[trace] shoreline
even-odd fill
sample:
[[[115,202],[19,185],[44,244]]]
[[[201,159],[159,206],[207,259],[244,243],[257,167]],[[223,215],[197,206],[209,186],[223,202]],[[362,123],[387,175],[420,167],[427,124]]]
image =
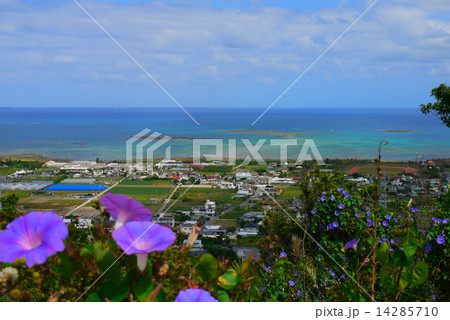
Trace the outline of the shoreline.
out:
[[[80,158],[70,158],[54,157],[50,157],[35,153],[25,153],[21,154],[4,155],[0,154],[0,162],[10,159],[14,160],[33,161],[45,162],[50,161],[62,162],[67,161],[95,161],[97,157],[101,162],[105,162],[109,163],[116,162],[124,163],[127,161],[124,159],[103,159],[99,156],[92,156],[92,158],[80,160]],[[324,161],[328,160],[329,161],[358,162],[373,162],[373,158],[324,158]],[[416,163],[416,160],[382,160],[382,163]],[[177,160],[187,162],[192,162],[192,157],[173,157],[172,160]],[[430,158],[427,160],[440,161],[450,161],[450,157],[446,158]],[[264,162],[280,161],[280,158],[264,158]],[[291,162],[297,160],[297,157],[287,158],[288,162]],[[220,161],[226,162],[230,159],[224,156]],[[208,162],[216,161],[212,159],[211,160],[202,159],[201,161]],[[154,161],[161,161],[165,159],[161,157],[162,158],[155,158]],[[247,157],[236,157],[236,160],[243,160]]]

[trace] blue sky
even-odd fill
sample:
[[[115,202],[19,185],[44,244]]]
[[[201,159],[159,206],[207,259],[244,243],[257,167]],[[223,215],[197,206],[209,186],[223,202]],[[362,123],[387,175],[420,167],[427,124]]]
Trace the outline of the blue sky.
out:
[[[202,0],[140,1],[116,0],[78,0],[185,108],[210,107],[266,108],[368,7],[371,1],[291,0],[264,1]],[[177,107],[71,0],[0,0],[0,107],[115,107],[119,105],[131,107]],[[429,91],[440,83],[450,84],[450,2],[446,0],[381,0],[277,103],[276,107],[387,107],[415,107],[430,100]]]

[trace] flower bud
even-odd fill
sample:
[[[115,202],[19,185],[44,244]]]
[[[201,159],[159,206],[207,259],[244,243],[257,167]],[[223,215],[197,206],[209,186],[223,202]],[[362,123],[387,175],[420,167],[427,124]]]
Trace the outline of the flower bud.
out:
[[[190,249],[195,243],[195,242],[197,239],[202,228],[195,226],[194,227],[193,226],[190,234],[189,234],[186,245],[185,245],[187,249]]]
[[[21,296],[22,296],[22,292],[18,289],[12,289],[9,294],[10,298],[14,300],[20,300]]]
[[[13,267],[18,268],[24,266],[22,265],[26,265],[26,259],[24,258],[20,258],[16,259],[13,263]]]
[[[21,297],[20,301],[23,302],[30,302],[34,299],[33,298],[32,294],[28,291],[23,291]]]

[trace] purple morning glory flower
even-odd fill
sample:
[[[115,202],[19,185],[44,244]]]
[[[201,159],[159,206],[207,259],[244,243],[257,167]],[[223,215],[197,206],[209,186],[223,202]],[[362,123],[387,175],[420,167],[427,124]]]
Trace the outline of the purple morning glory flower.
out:
[[[335,216],[339,216],[340,215],[340,211],[338,210],[337,210],[334,212]]]
[[[109,193],[100,199],[100,203],[105,207],[110,214],[112,218],[116,220],[116,223],[114,227],[116,229],[122,226],[129,221],[144,221],[142,220],[151,221],[152,219],[152,212],[146,208],[145,208],[143,204],[136,200],[131,199],[125,195],[121,194],[115,194]]]
[[[371,211],[367,211],[366,214],[369,215],[371,214]]]
[[[266,271],[270,271],[271,270],[271,266],[269,266],[264,270]]]
[[[371,209],[369,208],[371,207],[367,206],[365,208],[367,211]]]
[[[290,286],[294,286],[296,284],[292,281],[290,281],[288,282]]]
[[[174,243],[176,236],[169,227],[161,226],[148,221],[132,221],[127,223],[113,232],[112,236],[118,245],[124,250],[126,255],[137,254],[137,261],[139,270],[144,271],[147,265],[148,255],[150,252],[157,251],[164,251],[171,245]]]
[[[175,302],[218,302],[218,300],[213,297],[208,291],[201,289],[185,289],[187,290],[180,291],[175,299]]]
[[[319,199],[322,201],[325,201],[326,197],[327,196],[323,196]]]
[[[312,209],[314,210],[311,210],[311,214],[316,214],[317,210],[316,209]]]
[[[445,243],[445,239],[443,235],[441,235],[437,237],[436,242],[439,244],[443,244]]]
[[[343,208],[344,210],[344,205],[343,204],[339,204],[338,209],[342,210]]]
[[[6,229],[0,233],[0,262],[11,263],[20,258],[25,258],[28,267],[38,264],[42,264],[52,255],[65,249],[65,246],[62,240],[68,236],[68,228],[58,215],[52,212],[31,212],[26,215],[19,217],[7,225]]]
[[[417,211],[417,209],[415,208],[411,208],[411,211],[414,213],[418,212]]]
[[[397,216],[400,218],[401,218],[404,216],[402,215]]]
[[[388,221],[389,219],[390,221],[391,217],[390,215],[386,215],[385,217]]]
[[[388,221],[384,220],[383,222],[382,220],[382,225],[385,227],[389,226],[388,225]]]
[[[358,218],[359,216],[358,212],[357,214],[356,212],[354,216]]]
[[[340,225],[339,224],[338,222],[333,222],[333,224],[332,224],[334,228],[336,228]]]
[[[443,219],[442,222],[443,224],[447,224],[449,221],[449,219]]]
[[[335,196],[331,195],[330,199],[333,201],[336,199]]]
[[[350,197],[349,193],[346,191],[344,191],[342,192],[345,197],[348,198]]]
[[[335,277],[336,275],[333,271],[331,274],[332,277]]]
[[[281,252],[280,255],[281,258],[287,257],[287,254],[285,252]]]
[[[344,249],[346,250],[351,248],[355,250],[356,250],[359,239],[353,239],[349,241],[345,244]]]
[[[432,248],[432,244],[430,243],[426,246],[425,251],[427,253],[431,252]]]
[[[338,193],[339,192],[342,192],[343,189],[341,188],[337,188]]]

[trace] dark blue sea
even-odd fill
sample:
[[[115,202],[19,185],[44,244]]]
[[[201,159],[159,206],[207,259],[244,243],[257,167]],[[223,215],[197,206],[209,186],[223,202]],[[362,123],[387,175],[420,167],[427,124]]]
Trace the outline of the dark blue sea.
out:
[[[320,109],[307,108],[287,109],[273,108],[253,126],[251,125],[264,109],[242,109],[230,108],[226,109],[198,108],[188,110],[200,125],[196,125],[183,111],[177,108],[4,108],[0,109],[0,154],[7,155],[34,152],[51,158],[62,159],[93,159],[98,158],[106,160],[125,159],[125,144],[127,139],[146,128],[177,138],[170,141],[172,157],[191,157],[192,140],[185,138],[205,138],[224,139],[224,156],[228,154],[227,148],[229,139],[237,139],[238,156],[246,156],[243,144],[239,143],[240,139],[248,139],[254,144],[260,139],[267,139],[260,150],[263,157],[274,159],[278,158],[279,146],[270,146],[270,139],[297,139],[299,147],[289,147],[288,152],[289,158],[296,158],[305,139],[313,139],[323,158],[346,158],[373,159],[377,154],[379,142],[385,138],[390,143],[383,148],[383,160],[414,160],[417,154],[425,154],[425,158],[450,158],[450,129],[441,124],[440,120],[431,115],[423,115],[419,109],[402,108],[394,109],[381,108],[377,109],[352,108],[344,109],[340,108]]]

